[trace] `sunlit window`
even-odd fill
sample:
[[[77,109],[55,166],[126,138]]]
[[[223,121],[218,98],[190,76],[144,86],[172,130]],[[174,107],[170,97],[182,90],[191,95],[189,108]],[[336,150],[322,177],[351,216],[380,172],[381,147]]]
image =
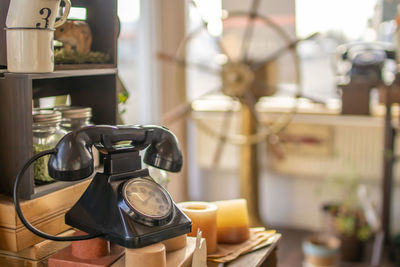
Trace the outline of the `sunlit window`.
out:
[[[79,20],[86,20],[87,18],[87,12],[86,8],[82,7],[71,7],[69,14],[68,19]]]
[[[118,14],[119,18],[122,23],[135,22],[139,21],[140,13],[140,0],[118,0]]]
[[[218,69],[218,62],[210,62],[218,56],[218,48],[213,40],[211,36],[217,37],[222,34],[222,12],[221,1],[211,0],[197,0],[195,6],[188,1],[188,10],[189,14],[187,24],[187,35],[186,40],[182,40],[182,46],[186,45],[184,51],[178,51],[178,56],[180,57],[184,56],[188,62],[203,64],[211,68]],[[187,85],[187,95],[188,99],[194,99],[209,91],[213,87],[217,88],[221,85],[218,76],[200,70],[196,67],[190,64],[189,63],[186,69]],[[203,26],[204,21],[207,23],[207,33]]]
[[[300,68],[304,94],[320,100],[325,101],[330,98],[338,98],[335,75],[335,51],[338,45],[353,41],[376,41],[377,36],[376,32],[373,28],[376,11],[377,0],[354,0],[350,1],[344,0],[296,0],[296,29],[298,38],[304,38],[315,32],[321,33],[318,38],[314,40],[306,41],[301,42],[298,47],[298,51],[301,61]]]
[[[288,17],[294,12],[296,33],[296,38],[305,38],[315,32],[321,33],[317,39],[301,42],[298,46],[297,51],[300,58],[299,69],[303,94],[317,100],[325,101],[331,98],[338,98],[334,68],[335,64],[335,51],[338,45],[353,41],[375,41],[380,38],[377,34],[377,25],[380,18],[376,16],[380,11],[376,0],[354,0],[350,1],[344,0],[295,0],[292,5],[296,7],[294,11],[287,2],[280,8],[274,7],[280,14],[275,13],[267,8],[265,3],[260,6],[259,13],[274,18]],[[218,50],[210,37],[203,33],[194,33],[201,27],[202,19],[207,22],[208,33],[213,36],[221,36],[224,30],[221,18],[225,14],[220,1],[208,0],[196,1],[196,8],[189,0],[188,31],[189,38],[185,41],[189,44],[185,52],[188,62],[196,62],[200,64],[206,64],[211,68],[219,68],[221,64],[214,62],[221,58]],[[220,77],[200,70],[193,65],[187,64],[187,80],[188,96],[191,100],[208,91],[221,86]],[[232,47],[236,44],[240,45],[240,40],[232,39],[227,46]],[[282,82],[281,87],[295,81],[288,82],[279,77]],[[233,0],[225,0],[231,5],[235,5]],[[249,11],[246,8],[240,11]],[[231,37],[226,35],[226,40]],[[270,49],[264,46],[264,50]],[[293,62],[288,61],[291,65]]]
[[[124,115],[125,123],[135,123],[136,106],[134,102],[134,91],[137,87],[138,79],[138,73],[137,69],[139,49],[138,38],[139,31],[140,7],[140,0],[118,0],[118,14],[121,25],[118,43],[118,63],[119,75],[126,88],[130,94],[126,107],[126,111]]]
[[[369,26],[368,21],[372,19],[374,15],[375,6],[377,2],[376,0],[354,0],[350,1],[346,0],[326,0],[322,1],[318,0],[296,0],[296,21],[297,35],[300,37],[305,37],[314,32],[320,32],[324,33],[335,32],[343,34],[348,40],[356,40],[362,38]]]

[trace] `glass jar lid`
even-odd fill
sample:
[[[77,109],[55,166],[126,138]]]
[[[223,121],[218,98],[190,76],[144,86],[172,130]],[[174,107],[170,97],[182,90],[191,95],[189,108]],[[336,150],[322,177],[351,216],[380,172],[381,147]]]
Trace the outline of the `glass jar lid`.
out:
[[[91,118],[92,114],[92,109],[91,107],[73,106],[60,106],[58,107],[54,107],[54,110],[59,111],[62,113],[62,117],[68,119],[76,119]]]
[[[61,121],[61,114],[59,111],[49,110],[35,109],[32,114],[34,123],[57,123]]]

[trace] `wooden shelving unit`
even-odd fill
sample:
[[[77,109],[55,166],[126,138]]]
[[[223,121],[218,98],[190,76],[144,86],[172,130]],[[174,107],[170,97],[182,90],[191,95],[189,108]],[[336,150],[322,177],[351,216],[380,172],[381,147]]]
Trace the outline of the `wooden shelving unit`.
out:
[[[0,180],[0,193],[12,195],[14,181],[18,171],[33,154],[32,133],[32,104],[33,100],[45,97],[64,95],[70,95],[71,105],[88,106],[92,108],[92,123],[97,124],[116,124],[118,111],[117,72],[117,39],[119,28],[117,13],[117,0],[72,0],[72,7],[86,7],[87,15],[87,21],[91,28],[93,36],[92,50],[104,52],[110,55],[110,63],[104,64],[74,64],[56,65],[54,73],[36,74],[23,74],[0,72],[0,167],[2,171],[2,176]],[[29,199],[35,198],[73,184],[58,182],[42,187],[34,186],[33,172],[32,167],[20,189],[22,199]],[[5,24],[9,0],[1,0],[0,5],[0,69],[6,69],[7,61],[6,57]]]

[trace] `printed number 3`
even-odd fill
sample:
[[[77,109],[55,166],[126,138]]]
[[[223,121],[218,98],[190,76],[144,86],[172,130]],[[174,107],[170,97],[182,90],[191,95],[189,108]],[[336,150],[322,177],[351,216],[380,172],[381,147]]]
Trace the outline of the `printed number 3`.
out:
[[[42,18],[45,22],[45,24],[44,28],[48,28],[49,20],[49,18],[51,14],[51,9],[49,8],[42,8],[39,13],[41,14],[39,15],[44,15],[47,10],[46,16]],[[41,22],[40,22],[35,25],[37,26],[35,27],[40,28],[41,24]]]

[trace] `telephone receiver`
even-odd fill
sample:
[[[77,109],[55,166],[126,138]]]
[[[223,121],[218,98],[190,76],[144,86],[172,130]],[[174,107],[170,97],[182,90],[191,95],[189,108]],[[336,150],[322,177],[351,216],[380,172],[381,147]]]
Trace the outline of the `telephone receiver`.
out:
[[[370,53],[374,53],[378,56],[375,57],[376,60],[385,59],[395,59],[395,51],[393,45],[388,43],[382,42],[356,42],[345,44],[338,46],[338,50],[343,60],[357,61],[356,59],[357,55],[369,52]],[[370,58],[371,61],[375,58]]]
[[[397,58],[393,44],[381,42],[355,42],[338,46],[337,50],[338,68],[346,64],[345,73],[341,73],[348,76],[358,82],[374,84],[382,83],[383,78],[382,70],[389,59],[393,61]],[[338,69],[338,73],[342,72]]]
[[[53,149],[40,152],[27,161],[16,177],[14,187],[14,202],[17,214],[23,224],[32,232],[40,237],[56,241],[76,241],[99,237],[128,248],[136,248],[145,246],[191,232],[192,223],[188,217],[178,208],[165,188],[155,182],[150,176],[147,168],[142,168],[140,150],[145,150],[143,160],[147,164],[171,172],[177,172],[181,170],[183,162],[182,155],[177,139],[174,134],[165,127],[157,126],[104,126],[88,126],[69,133],[62,138]],[[88,235],[63,237],[50,235],[37,229],[23,216],[18,197],[18,189],[25,172],[33,162],[43,156],[50,155],[48,163],[48,169],[50,176],[59,181],[75,181],[87,178],[94,172],[93,146],[97,148],[103,156],[103,172],[97,172],[86,190],[80,198],[65,215],[65,223],[81,230]]]
[[[94,170],[92,146],[95,146],[103,155],[117,154],[146,149],[144,156],[143,162],[157,168],[172,172],[180,172],[183,163],[182,154],[177,139],[174,134],[165,127],[155,126],[88,126],[66,135],[59,141],[55,148],[55,154],[51,155],[48,164],[48,169],[50,176],[57,180],[64,181],[74,181],[83,179],[90,176]],[[122,145],[117,144],[123,141],[130,141]],[[116,169],[110,170],[116,173]],[[105,169],[106,172],[111,171]]]

